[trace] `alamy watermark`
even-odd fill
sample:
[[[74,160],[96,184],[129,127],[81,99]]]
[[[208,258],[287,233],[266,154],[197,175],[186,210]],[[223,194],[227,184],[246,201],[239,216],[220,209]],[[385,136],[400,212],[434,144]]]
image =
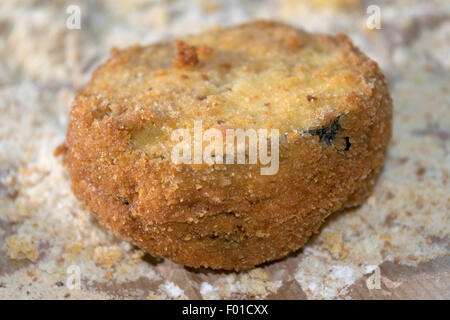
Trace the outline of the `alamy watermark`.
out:
[[[217,164],[257,164],[259,160],[261,175],[273,175],[277,173],[279,168],[279,129],[230,129],[222,130],[215,128],[210,128],[204,131],[201,120],[194,120],[193,136],[190,129],[179,129],[172,131],[171,140],[176,143],[171,152],[171,159],[174,164],[200,164],[205,163],[210,165]]]
[[[76,29],[78,30],[81,29],[81,8],[77,5],[69,5],[66,9],[66,13],[68,16],[66,20],[66,27],[71,30]]]
[[[81,270],[79,266],[77,265],[71,265],[67,268],[66,272],[67,276],[66,283],[66,285],[69,290],[79,290],[81,287]]]
[[[369,5],[367,8],[366,12],[369,16],[366,21],[366,25],[369,30],[377,29],[381,29],[381,10],[379,6],[375,5]]]

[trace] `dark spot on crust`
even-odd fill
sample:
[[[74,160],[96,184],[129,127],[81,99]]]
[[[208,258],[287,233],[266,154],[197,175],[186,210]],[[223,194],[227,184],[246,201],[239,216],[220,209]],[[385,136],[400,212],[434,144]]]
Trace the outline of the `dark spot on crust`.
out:
[[[285,37],[284,42],[284,44],[286,48],[290,50],[294,50],[300,48],[302,43],[301,40],[299,36],[296,32],[291,32]]]
[[[217,119],[217,123],[220,125],[224,124],[224,121],[219,119],[218,121]]]
[[[54,284],[59,287],[65,286],[63,285],[65,284],[61,281],[59,281]]]
[[[318,136],[320,142],[324,143],[328,146],[330,146],[334,141],[337,134],[341,128],[340,124],[339,123],[339,117],[338,117],[328,126],[316,129],[311,129],[306,132],[314,136]]]
[[[350,150],[351,144],[349,140],[349,137],[345,137],[344,140],[345,138],[346,145],[344,150],[346,151]]]
[[[308,101],[308,102],[315,101],[319,98],[316,97],[311,95],[307,95],[306,98]]]
[[[220,67],[228,71],[229,70],[231,69],[232,65],[229,63],[224,63],[220,65]]]
[[[128,206],[130,205],[130,201],[127,199],[123,197],[119,197],[118,202],[119,200],[121,204]]]
[[[205,99],[206,99],[207,96],[205,95],[199,95],[195,98],[197,98],[197,100],[201,101]]]
[[[195,47],[189,45],[185,42],[181,40],[176,41],[177,48],[177,52],[174,60],[173,65],[176,68],[193,67],[197,65],[199,61]]]

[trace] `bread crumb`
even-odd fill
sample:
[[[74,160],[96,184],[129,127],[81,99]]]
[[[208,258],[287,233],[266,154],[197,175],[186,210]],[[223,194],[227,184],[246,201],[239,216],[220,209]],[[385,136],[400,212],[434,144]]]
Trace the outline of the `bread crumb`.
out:
[[[34,243],[29,239],[15,235],[14,235],[7,238],[8,254],[11,259],[23,259],[25,258],[33,262],[35,262],[38,256],[38,251]]]
[[[108,268],[113,266],[116,265],[123,255],[119,247],[98,247],[95,251],[95,257],[94,257],[96,264],[101,266],[105,268]]]

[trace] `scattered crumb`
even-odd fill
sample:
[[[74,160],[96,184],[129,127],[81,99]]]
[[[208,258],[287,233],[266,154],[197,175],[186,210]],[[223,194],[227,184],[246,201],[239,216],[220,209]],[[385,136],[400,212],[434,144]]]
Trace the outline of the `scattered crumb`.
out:
[[[21,237],[15,235],[7,238],[7,243],[9,248],[8,253],[9,257],[13,259],[21,259],[26,258],[33,262],[38,258],[38,252],[36,247],[32,240]]]

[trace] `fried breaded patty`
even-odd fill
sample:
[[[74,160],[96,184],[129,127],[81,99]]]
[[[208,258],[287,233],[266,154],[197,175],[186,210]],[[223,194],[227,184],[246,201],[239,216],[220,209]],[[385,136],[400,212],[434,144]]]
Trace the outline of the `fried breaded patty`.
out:
[[[332,212],[360,204],[371,191],[384,160],[386,148],[391,135],[392,104],[385,78],[376,63],[360,52],[347,37],[313,34],[279,23],[267,21],[256,21],[226,29],[219,28],[182,39],[113,51],[110,59],[96,70],[87,86],[74,100],[67,135],[64,162],[68,169],[75,195],[84,202],[102,224],[119,236],[135,244],[152,255],[166,257],[187,266],[240,270],[283,257],[302,246]],[[261,164],[175,164],[171,159],[171,151],[175,143],[170,136],[178,128],[192,129],[195,120],[202,120],[203,128],[234,129],[279,129],[279,169],[275,175],[260,175]]]

